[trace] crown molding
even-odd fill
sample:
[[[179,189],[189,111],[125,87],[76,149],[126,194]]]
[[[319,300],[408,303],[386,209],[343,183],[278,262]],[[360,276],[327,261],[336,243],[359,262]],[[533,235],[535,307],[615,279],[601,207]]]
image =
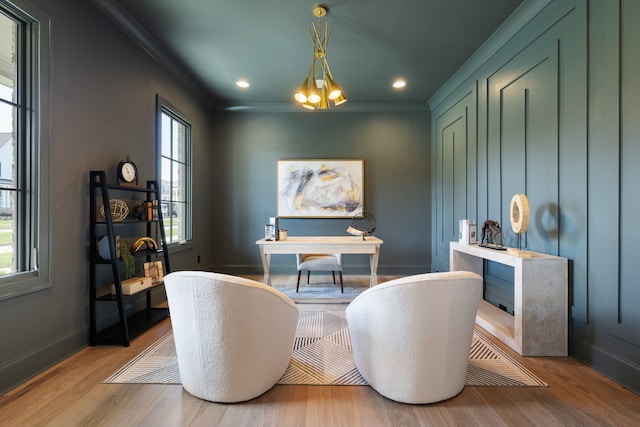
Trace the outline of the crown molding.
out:
[[[224,109],[231,112],[270,112],[293,113],[320,114],[345,113],[380,112],[417,112],[430,113],[429,105],[425,102],[415,103],[355,103],[351,102],[326,110],[314,110],[312,111],[302,108],[297,104],[293,102],[287,103],[262,103],[258,104],[230,106]]]
[[[171,75],[195,97],[208,107],[212,109],[222,109],[226,106],[224,100],[217,95],[212,93],[194,76],[183,67],[176,63],[173,57],[115,0],[92,0],[95,5],[122,30],[129,37],[152,58],[157,62]]]
[[[432,110],[436,109],[453,91],[464,84],[467,79],[484,64],[501,48],[510,40],[514,37],[533,19],[545,8],[555,0],[525,0],[512,14],[483,44],[440,88],[429,100],[428,103]]]

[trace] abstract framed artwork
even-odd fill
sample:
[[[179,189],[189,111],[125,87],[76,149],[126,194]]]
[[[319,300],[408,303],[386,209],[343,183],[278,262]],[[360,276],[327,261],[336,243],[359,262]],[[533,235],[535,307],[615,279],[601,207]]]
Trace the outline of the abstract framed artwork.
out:
[[[363,160],[279,160],[277,166],[277,217],[320,218],[350,218],[363,211],[364,179]]]

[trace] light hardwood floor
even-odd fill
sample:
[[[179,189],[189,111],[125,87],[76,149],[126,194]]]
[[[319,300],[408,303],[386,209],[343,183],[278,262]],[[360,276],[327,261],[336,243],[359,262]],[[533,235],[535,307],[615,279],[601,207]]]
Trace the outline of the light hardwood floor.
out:
[[[132,341],[130,347],[87,347],[29,381],[0,397],[0,426],[260,426],[441,426],[450,425],[473,426],[549,426],[553,425],[598,426],[640,426],[640,396],[614,383],[583,364],[569,357],[553,357],[523,358],[499,343],[500,347],[547,383],[550,387],[467,387],[457,396],[444,402],[428,405],[407,405],[385,399],[367,386],[306,386],[278,385],[257,399],[239,404],[220,404],[203,401],[188,394],[178,385],[102,384],[104,380],[169,330],[171,326],[168,319]],[[321,310],[327,308],[321,304],[306,304],[299,307],[304,310]],[[281,281],[295,283],[295,277],[281,277]],[[354,277],[344,276],[353,287]],[[382,282],[390,278],[380,278]]]

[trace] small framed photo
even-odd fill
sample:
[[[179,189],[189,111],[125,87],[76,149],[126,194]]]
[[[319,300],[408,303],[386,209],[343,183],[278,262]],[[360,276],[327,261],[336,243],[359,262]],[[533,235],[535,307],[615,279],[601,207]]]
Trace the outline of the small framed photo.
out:
[[[150,262],[144,262],[144,269],[145,277],[151,277],[152,283],[157,283],[162,281],[164,276],[163,271],[163,266],[162,261],[154,261]]]

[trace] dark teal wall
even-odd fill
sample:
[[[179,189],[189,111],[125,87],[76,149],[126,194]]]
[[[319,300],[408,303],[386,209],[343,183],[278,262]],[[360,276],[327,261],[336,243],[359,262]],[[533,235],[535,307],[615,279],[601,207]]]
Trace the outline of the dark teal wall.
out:
[[[115,165],[128,154],[136,161],[142,182],[156,177],[155,116],[156,94],[160,94],[191,119],[194,127],[194,172],[196,182],[211,182],[212,135],[211,112],[197,101],[185,88],[110,22],[102,14],[91,2],[67,0],[30,0],[51,18],[50,68],[48,74],[51,104],[49,184],[50,188],[50,248],[46,248],[50,266],[51,289],[0,302],[0,393],[87,345],[89,305],[88,215],[89,171],[106,169],[111,179],[115,180]],[[196,256],[210,257],[212,236],[208,235],[208,229],[204,226],[196,235],[193,249],[172,254],[172,267],[176,269],[197,268]],[[194,196],[199,201],[194,213],[195,228],[208,223],[211,195],[206,188],[199,187]],[[111,309],[101,310],[101,320],[114,315],[115,304]]]
[[[279,159],[362,159],[364,163],[364,210],[374,214],[378,224],[375,235],[384,240],[378,270],[380,274],[405,274],[429,271],[430,197],[429,179],[431,166],[429,141],[430,119],[428,111],[394,112],[340,112],[336,109],[329,112],[253,113],[244,112],[226,113],[220,124],[220,143],[212,163],[217,178],[211,189],[219,204],[212,214],[216,227],[215,256],[204,263],[209,269],[222,271],[261,273],[262,267],[255,241],[264,236],[264,225],[270,217],[276,215],[276,166]],[[346,235],[349,219],[296,219],[284,218],[280,225],[288,230],[290,235]],[[368,257],[353,255],[345,257],[345,272],[362,274],[368,271]],[[282,255],[273,257],[274,271],[291,274],[295,269],[295,257]]]
[[[114,174],[114,165],[128,153],[136,160],[143,180],[155,178],[155,97],[158,93],[187,115],[194,125],[194,247],[172,253],[173,269],[207,269],[258,274],[261,270],[255,242],[263,233],[263,224],[275,212],[275,169],[278,158],[355,158],[365,160],[365,206],[379,219],[377,235],[384,239],[379,268],[380,274],[403,274],[448,268],[448,254],[442,244],[457,237],[456,221],[461,217],[504,218],[510,196],[524,184],[540,221],[526,241],[530,249],[563,255],[571,260],[571,354],[636,391],[640,390],[640,329],[638,284],[633,266],[640,233],[636,218],[640,124],[640,66],[636,50],[640,40],[638,2],[615,0],[556,0],[524,28],[519,16],[515,30],[503,39],[502,48],[479,61],[472,59],[431,102],[434,112],[331,112],[327,114],[238,112],[213,114],[88,2],[65,0],[30,0],[52,17],[51,95],[50,228],[51,289],[0,303],[0,391],[7,390],[87,344],[88,304],[88,170],[105,168]],[[285,219],[282,224],[293,234],[344,234],[348,219]],[[347,260],[347,270],[356,273],[366,271],[364,260],[355,256]],[[293,259],[273,259],[280,272],[293,270]],[[528,91],[526,97],[510,83],[520,81]],[[547,232],[558,220],[558,235]],[[508,21],[500,31],[513,29]]]
[[[115,165],[128,154],[136,161],[142,181],[156,178],[155,101],[158,94],[187,116],[193,126],[194,245],[171,252],[172,269],[208,269],[242,273],[261,273],[261,266],[255,242],[263,233],[263,224],[275,212],[275,169],[277,158],[356,158],[365,160],[365,206],[378,217],[380,235],[385,241],[380,259],[380,274],[429,271],[430,177],[429,111],[398,113],[338,113],[320,114],[288,113],[214,113],[129,38],[91,3],[68,0],[30,0],[51,17],[51,67],[49,74],[51,93],[50,225],[52,245],[49,249],[52,288],[0,303],[0,393],[9,389],[87,345],[89,277],[88,248],[88,171],[105,169],[115,181]],[[300,220],[284,220],[283,224],[294,234],[344,234],[348,220]],[[347,272],[364,272],[365,261],[355,256],[347,260]],[[115,319],[115,307],[99,310],[100,322],[105,324]],[[292,259],[273,260],[283,271],[290,273]],[[142,301],[133,301],[128,309],[135,309]]]
[[[522,240],[526,249],[567,257],[570,261],[569,308],[570,353],[610,377],[640,393],[640,294],[635,266],[640,230],[637,226],[639,168],[640,62],[638,54],[640,6],[636,1],[610,0],[556,0],[528,18],[529,22],[515,29],[505,24],[488,45],[497,46],[493,52],[481,51],[467,64],[480,64],[465,67],[432,98],[433,184],[433,269],[448,270],[448,242],[457,239],[457,219],[474,218],[480,224],[487,219],[498,220],[503,226],[508,246],[515,246],[516,236],[510,229],[509,208],[511,197],[518,192],[527,194],[531,208],[531,223]]]

